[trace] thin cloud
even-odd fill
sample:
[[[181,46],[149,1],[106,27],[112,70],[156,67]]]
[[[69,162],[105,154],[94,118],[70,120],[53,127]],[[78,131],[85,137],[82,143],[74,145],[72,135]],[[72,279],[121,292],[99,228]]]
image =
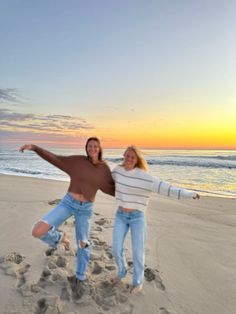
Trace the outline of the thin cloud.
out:
[[[73,120],[73,117],[64,115],[47,115],[46,118],[49,119],[62,119],[69,120]]]
[[[4,103],[5,102],[18,102],[20,101],[20,97],[17,89],[15,88],[4,88],[6,89],[0,88],[0,102]]]
[[[64,133],[68,133],[73,131],[77,132],[83,130],[90,130],[95,128],[82,118],[65,115],[44,115],[28,114],[24,114],[7,109],[0,109],[0,130],[16,131],[22,132],[24,130],[32,130],[32,132],[48,133],[57,132],[61,134]]]
[[[44,126],[40,126],[36,124],[20,125],[22,124],[13,123],[5,121],[1,123],[1,126],[5,126],[10,127],[16,129],[29,129],[37,131],[45,131],[43,132],[52,131],[58,131],[58,129],[63,130],[63,128],[59,126],[49,126],[51,125]]]
[[[26,131],[18,132],[14,131],[0,130],[0,138],[1,142],[6,142],[17,141],[22,142],[33,141],[50,142],[60,142],[60,141],[64,142],[66,141],[77,142],[82,139],[84,139],[84,136],[80,136],[76,135],[77,136],[64,134],[53,133],[47,134],[49,133],[33,133]]]
[[[31,114],[23,114],[10,111],[12,110],[6,109],[0,109],[0,120],[20,121],[25,121],[29,120],[34,119],[35,115]]]

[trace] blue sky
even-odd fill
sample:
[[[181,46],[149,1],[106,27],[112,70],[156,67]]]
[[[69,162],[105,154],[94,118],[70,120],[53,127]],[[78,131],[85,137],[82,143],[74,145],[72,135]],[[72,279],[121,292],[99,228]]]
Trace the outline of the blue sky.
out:
[[[11,89],[16,92],[19,102],[0,98],[0,107],[16,114],[29,114],[41,116],[54,115],[69,116],[75,119],[84,120],[91,130],[106,140],[124,143],[125,135],[136,142],[137,130],[145,130],[146,138],[156,146],[163,141],[172,142],[176,140],[165,129],[181,134],[183,129],[189,128],[188,121],[198,120],[191,135],[197,138],[196,145],[200,145],[203,134],[207,132],[207,127],[201,129],[199,135],[196,131],[199,125],[208,125],[210,116],[214,119],[208,133],[228,127],[220,119],[228,120],[229,130],[225,130],[226,142],[232,141],[232,129],[236,115],[235,106],[236,95],[234,86],[236,82],[235,47],[236,30],[235,25],[236,2],[230,0],[222,1],[204,0],[120,1],[20,1],[0,1],[0,34],[1,44],[0,67],[0,90],[3,94]],[[33,140],[35,133],[29,134],[27,127],[22,134],[23,125],[19,128],[14,122],[14,129],[4,120],[3,134],[18,134],[18,139],[24,140],[26,131]],[[90,135],[88,129],[84,128],[73,135],[77,137]],[[152,133],[147,128],[151,125],[162,129],[159,133]],[[141,145],[145,139],[140,134],[137,144]],[[39,122],[38,132],[42,131],[42,126]],[[162,132],[166,134],[164,138],[158,137]],[[126,129],[126,134],[122,133],[120,129]]]

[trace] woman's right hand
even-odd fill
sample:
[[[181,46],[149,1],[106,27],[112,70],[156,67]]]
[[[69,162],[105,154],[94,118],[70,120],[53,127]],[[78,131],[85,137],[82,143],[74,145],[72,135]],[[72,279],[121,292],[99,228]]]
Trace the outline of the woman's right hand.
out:
[[[22,145],[24,146],[20,147],[19,151],[22,152],[24,152],[24,150],[29,150],[34,151],[36,146],[32,144],[25,144],[27,145]]]

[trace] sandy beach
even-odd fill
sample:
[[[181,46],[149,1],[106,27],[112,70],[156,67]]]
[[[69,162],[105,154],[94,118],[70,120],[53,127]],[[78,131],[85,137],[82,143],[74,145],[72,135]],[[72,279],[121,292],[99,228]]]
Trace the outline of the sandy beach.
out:
[[[1,223],[0,244],[0,313],[17,314],[65,313],[96,314],[108,313],[137,314],[141,313],[176,314],[236,314],[236,199],[203,197],[199,201],[189,200],[175,200],[156,195],[152,196],[147,212],[147,235],[145,281],[142,293],[133,297],[130,293],[132,270],[132,255],[130,249],[130,237],[126,243],[126,254],[129,268],[127,277],[119,288],[111,286],[110,278],[117,272],[111,249],[112,230],[116,206],[113,198],[99,192],[96,199],[93,216],[91,237],[94,243],[88,272],[89,292],[81,297],[73,292],[72,281],[67,279],[74,275],[76,247],[73,218],[69,219],[61,228],[66,231],[72,243],[71,250],[66,252],[62,246],[52,252],[40,241],[31,236],[32,225],[54,206],[58,199],[62,198],[66,192],[69,183],[64,182],[13,176],[0,175],[0,218]]]

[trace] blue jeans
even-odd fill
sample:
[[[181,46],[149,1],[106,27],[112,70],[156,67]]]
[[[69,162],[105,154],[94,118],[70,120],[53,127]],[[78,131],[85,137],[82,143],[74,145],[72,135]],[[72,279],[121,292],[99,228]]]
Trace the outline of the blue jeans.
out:
[[[124,255],[124,241],[130,227],[131,235],[132,250],[133,260],[133,268],[134,266],[133,275],[133,285],[135,286],[143,284],[144,272],[144,259],[145,237],[146,233],[145,218],[144,212],[134,210],[131,212],[124,212],[119,207],[116,213],[114,228],[113,231],[113,240],[112,246],[113,252],[118,268],[118,277],[121,278],[125,277],[127,273],[125,256]]]
[[[59,242],[62,235],[61,231],[58,230],[58,226],[62,224],[66,220],[73,215],[75,219],[76,236],[77,246],[76,277],[80,280],[86,280],[86,272],[88,264],[90,257],[90,251],[91,251],[89,239],[90,229],[90,221],[93,211],[93,202],[83,202],[75,200],[70,193],[67,193],[57,206],[51,211],[43,217],[42,217],[41,221],[46,222],[53,227],[46,233],[40,239],[52,247],[56,247]],[[80,240],[88,244],[88,246],[84,248],[80,248]]]

